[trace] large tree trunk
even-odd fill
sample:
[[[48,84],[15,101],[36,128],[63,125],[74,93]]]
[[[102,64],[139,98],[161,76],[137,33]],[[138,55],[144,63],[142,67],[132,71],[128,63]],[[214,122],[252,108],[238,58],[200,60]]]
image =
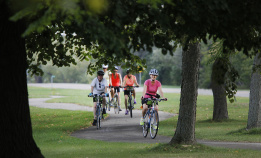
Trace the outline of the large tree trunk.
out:
[[[10,16],[10,11],[5,3],[7,1],[1,1],[0,6],[0,19],[1,23],[0,28],[0,54],[0,68],[1,80],[0,84],[1,94],[0,105],[1,103],[0,122],[1,133],[0,136],[0,157],[3,158],[9,157],[16,158],[31,158],[43,157],[33,138],[32,133],[32,129],[29,108],[27,87],[26,76],[26,61],[25,40],[21,36],[21,35],[25,29],[24,23],[20,21],[15,23],[8,20]]]
[[[226,62],[221,58],[217,58],[214,63],[212,69],[211,82],[211,86],[212,88],[214,101],[213,118],[214,121],[222,121],[220,120],[228,119],[227,103],[225,87],[225,77],[227,70]]]
[[[258,69],[256,72],[252,72],[250,87],[250,93],[249,110],[247,126],[247,129],[256,128],[260,128],[261,126],[261,77],[260,72]],[[254,60],[254,65],[260,65],[261,63],[261,58],[260,54],[261,53],[257,54]]]
[[[170,144],[192,144],[196,142],[195,137],[195,131],[196,111],[196,107],[198,91],[198,76],[200,60],[200,47],[199,43],[195,43],[190,45],[187,51],[182,52],[182,81],[181,90],[180,105],[178,121],[176,130],[174,135],[171,141],[170,140]]]

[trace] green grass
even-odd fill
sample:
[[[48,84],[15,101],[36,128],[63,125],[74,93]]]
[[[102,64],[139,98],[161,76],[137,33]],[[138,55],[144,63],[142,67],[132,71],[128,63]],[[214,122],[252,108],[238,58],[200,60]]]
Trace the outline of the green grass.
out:
[[[34,137],[37,144],[40,148],[45,157],[62,157],[121,157],[247,157],[259,157],[261,151],[224,149],[218,148],[211,148],[203,145],[185,146],[171,146],[164,144],[122,143],[100,141],[75,138],[70,136],[71,132],[91,126],[91,122],[93,117],[92,112],[44,109],[40,108],[31,107],[30,106]],[[200,139],[226,141],[237,141],[260,142],[260,129],[255,129],[248,131],[244,130],[247,122],[248,104],[248,98],[237,98],[237,102],[229,105],[228,106],[230,120],[222,122],[212,122],[211,120],[213,107],[213,100],[211,96],[199,96],[198,99],[197,113],[196,130],[196,138]],[[81,90],[49,89],[41,88],[29,87],[29,96],[32,98],[41,98],[48,97],[52,95],[56,95],[67,96],[59,99],[52,99],[51,102],[69,102],[84,105],[92,105],[92,99],[87,97],[89,91]],[[178,113],[179,103],[179,94],[165,94],[169,101],[160,103],[160,110],[162,110],[174,113]],[[170,119],[160,122],[160,127],[159,134],[173,137],[178,118],[177,116]],[[138,93],[136,98],[140,98],[141,93]],[[122,104],[123,102],[123,93],[122,95]],[[136,107],[140,107],[139,103]]]

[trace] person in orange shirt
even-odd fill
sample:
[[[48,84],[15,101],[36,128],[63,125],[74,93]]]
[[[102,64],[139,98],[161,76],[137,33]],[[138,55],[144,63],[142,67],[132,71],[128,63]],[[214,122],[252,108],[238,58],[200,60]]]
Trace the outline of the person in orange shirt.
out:
[[[138,84],[135,76],[133,75],[132,74],[130,70],[128,69],[126,72],[127,75],[125,75],[123,80],[123,84],[124,88],[126,86],[134,86],[134,82],[135,84],[135,85],[139,86],[139,84]],[[126,112],[125,110],[125,115],[128,115],[127,104],[128,96],[130,93],[130,91],[125,88],[124,90],[125,104]],[[136,104],[135,94],[135,90],[132,91],[134,98],[134,104]]]
[[[114,73],[113,72],[110,76],[110,85],[114,87],[115,88],[111,89],[111,95],[112,99],[114,98],[114,94],[117,93],[118,93],[119,111],[122,111],[120,107],[121,100],[120,99],[120,88],[122,84],[122,78],[120,73],[116,73],[118,72],[118,68],[119,67],[115,66]]]

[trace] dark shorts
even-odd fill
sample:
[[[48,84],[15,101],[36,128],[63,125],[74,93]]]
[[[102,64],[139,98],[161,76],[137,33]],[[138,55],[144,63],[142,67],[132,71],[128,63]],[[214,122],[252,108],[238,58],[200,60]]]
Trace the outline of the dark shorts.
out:
[[[120,87],[114,87],[114,93],[120,92]]]
[[[130,90],[124,90],[124,95],[129,95],[130,94]],[[132,90],[131,92],[133,93],[135,91]]]

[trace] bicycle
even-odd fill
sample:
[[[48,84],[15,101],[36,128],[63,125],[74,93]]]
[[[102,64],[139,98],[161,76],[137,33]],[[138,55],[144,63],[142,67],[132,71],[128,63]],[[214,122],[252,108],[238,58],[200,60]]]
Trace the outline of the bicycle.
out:
[[[148,100],[147,103],[148,107],[148,111],[146,113],[144,117],[144,125],[142,125],[143,131],[143,135],[146,139],[148,133],[148,129],[150,129],[150,135],[153,140],[156,136],[158,131],[159,125],[159,117],[158,113],[155,109],[155,107],[158,103],[159,102],[164,101],[168,101],[164,99],[159,99],[160,96],[158,95],[154,96],[146,93],[146,94],[151,96],[151,98],[144,98]],[[156,97],[158,98],[155,98]]]
[[[132,119],[132,109],[134,109],[134,100],[132,98],[132,94],[133,96],[132,92],[134,89],[135,88],[140,87],[138,86],[127,86],[122,88],[126,88],[126,90],[130,91],[129,95],[128,96],[128,101],[127,105],[129,105],[127,107],[130,112],[130,116]]]
[[[88,97],[92,97],[96,99],[97,99],[96,110],[97,124],[97,131],[100,127],[101,129],[101,127],[100,123],[102,118],[103,118],[103,115],[102,110],[103,112],[102,103],[103,97],[106,97],[101,94],[95,94],[93,95],[88,95]]]
[[[114,92],[114,94],[113,101],[111,105],[114,106],[114,110],[115,114],[118,113],[119,115],[120,108],[119,104],[119,100],[118,97],[120,97],[117,92]],[[114,88],[114,86],[110,86],[110,88]],[[117,88],[116,86],[115,88]]]

